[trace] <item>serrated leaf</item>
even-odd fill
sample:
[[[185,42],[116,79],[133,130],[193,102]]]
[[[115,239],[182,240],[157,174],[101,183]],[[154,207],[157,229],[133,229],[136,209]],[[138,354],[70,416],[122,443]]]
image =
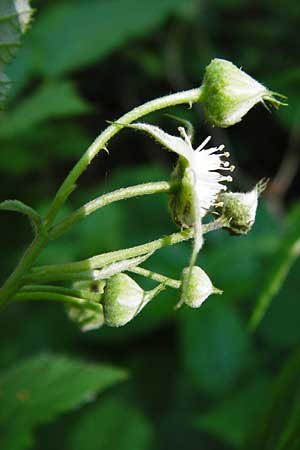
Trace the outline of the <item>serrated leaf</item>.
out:
[[[4,73],[0,73],[0,109],[7,96],[11,85],[11,81],[10,80]]]
[[[8,92],[9,80],[3,73],[3,69],[11,60],[15,55],[20,45],[22,35],[27,30],[32,17],[33,11],[31,8],[28,0],[1,0],[0,7],[0,108],[1,108]]]
[[[130,405],[126,403],[119,398],[109,398],[101,402],[76,422],[70,441],[70,450],[89,450],[102,449],[125,450],[148,450],[152,439],[152,432],[151,425],[141,413]],[[101,423],[101,427],[96,425]]]
[[[122,370],[106,365],[95,365],[74,359],[52,355],[43,355],[26,360],[7,372],[2,374],[0,378],[0,448],[7,450],[19,450],[28,448],[33,443],[33,428],[40,424],[47,423],[62,413],[76,409],[85,403],[93,401],[99,393],[126,378],[126,373]]]
[[[40,227],[42,222],[41,218],[37,212],[34,209],[22,202],[17,200],[6,200],[0,203],[0,210],[11,211],[20,213],[25,215],[29,218],[35,232],[37,232],[38,231]]]

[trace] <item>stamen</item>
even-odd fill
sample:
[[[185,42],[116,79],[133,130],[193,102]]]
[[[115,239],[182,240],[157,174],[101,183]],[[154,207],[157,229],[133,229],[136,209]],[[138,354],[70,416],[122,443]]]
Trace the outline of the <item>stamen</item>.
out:
[[[202,143],[199,147],[197,147],[195,151],[199,152],[199,151],[203,149],[207,143],[211,140],[211,136],[208,136]]]

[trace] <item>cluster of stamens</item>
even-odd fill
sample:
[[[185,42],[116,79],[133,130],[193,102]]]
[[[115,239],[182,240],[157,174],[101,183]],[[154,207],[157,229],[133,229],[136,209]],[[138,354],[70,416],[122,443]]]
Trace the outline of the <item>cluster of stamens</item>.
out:
[[[222,183],[227,182],[232,182],[232,177],[229,175],[221,175],[219,171],[225,171],[234,172],[235,166],[222,158],[229,158],[230,154],[229,152],[223,152],[224,148],[224,145],[207,149],[204,148],[206,144],[210,141],[211,137],[210,135],[203,141],[201,145],[194,150],[192,146],[190,137],[187,134],[185,129],[180,126],[179,130],[182,137],[189,148],[189,156],[190,168],[194,173],[195,177],[195,188],[197,191],[200,204],[201,216],[204,216],[211,206],[219,207],[223,205],[218,200],[218,196],[221,191],[226,191],[228,187]]]

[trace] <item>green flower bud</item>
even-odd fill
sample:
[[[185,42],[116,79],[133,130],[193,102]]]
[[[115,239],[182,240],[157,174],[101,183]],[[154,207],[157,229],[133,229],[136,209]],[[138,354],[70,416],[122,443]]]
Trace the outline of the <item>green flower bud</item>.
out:
[[[104,318],[103,309],[102,305],[98,305],[97,310],[93,310],[86,307],[86,303],[81,306],[74,306],[66,305],[66,311],[70,319],[78,324],[82,332],[83,331],[88,331],[100,328],[104,323]],[[73,287],[79,290],[88,291],[95,294],[95,298],[94,302],[100,302],[102,295],[104,291],[105,281],[80,281],[74,283]]]
[[[91,311],[90,309],[75,307],[77,306],[67,307],[67,313],[70,319],[78,324],[82,332],[83,331],[89,331],[100,328],[104,324],[104,320],[103,307],[99,304],[99,311]]]
[[[144,291],[135,281],[126,274],[121,273],[110,278],[107,282],[103,298],[104,318],[106,325],[117,327],[125,325],[138,314],[145,304],[144,299]]]
[[[258,202],[258,198],[262,191],[266,188],[268,180],[261,180],[254,188],[253,190],[247,193],[230,193],[232,192],[225,193],[220,196],[221,212],[222,217],[225,219],[225,228],[227,228],[234,234],[247,234],[251,229],[255,221],[256,213]]]
[[[286,98],[269,90],[230,62],[222,59],[213,59],[210,64],[206,67],[203,83],[203,91],[201,99],[203,103],[206,117],[213,125],[220,127],[227,127],[238,123],[249,110],[258,103],[270,102],[273,107],[277,108],[281,105],[287,105],[276,98],[277,97]]]
[[[184,303],[189,306],[193,308],[197,308],[201,306],[204,301],[212,294],[221,294],[222,291],[214,287],[209,277],[201,268],[197,266],[193,266],[191,270],[190,267],[183,269],[182,276],[182,284],[184,287],[181,298],[180,304]]]

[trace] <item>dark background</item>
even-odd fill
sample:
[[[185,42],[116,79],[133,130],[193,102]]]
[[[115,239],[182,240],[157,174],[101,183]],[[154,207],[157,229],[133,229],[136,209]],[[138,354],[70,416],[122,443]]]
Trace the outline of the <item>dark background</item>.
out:
[[[167,111],[190,120],[195,126],[197,144],[211,133],[214,145],[225,144],[236,166],[233,189],[247,192],[263,177],[271,177],[271,182],[260,203],[253,231],[245,237],[232,237],[222,231],[209,234],[198,262],[224,294],[212,297],[198,310],[181,309],[174,311],[178,293],[170,290],[162,294],[131,323],[120,329],[102,328],[84,335],[67,319],[63,308],[51,303],[12,305],[0,317],[0,364],[3,371],[24,358],[47,352],[68,355],[88,361],[111,364],[128,369],[129,379],[95,399],[92,403],[36,429],[34,449],[89,450],[149,449],[226,450],[237,448],[292,450],[300,448],[299,434],[292,428],[299,425],[300,263],[297,259],[287,277],[280,282],[278,274],[295,240],[295,229],[300,229],[299,201],[300,83],[299,47],[300,8],[298,0],[239,0],[160,0],[64,1],[33,2],[36,9],[35,20],[8,72],[14,83],[7,109],[0,115],[0,157],[1,199],[17,198],[44,212],[56,190],[72,165],[104,127],[106,120],[114,120],[125,112],[149,99],[200,85],[206,65],[215,57],[228,59],[274,91],[287,95],[289,106],[271,114],[261,105],[256,106],[237,126],[224,130],[211,128],[205,121],[200,104],[189,110],[183,106]],[[39,263],[62,263],[145,242],[176,230],[168,215],[166,197],[152,196],[109,206],[80,223],[65,236],[50,245],[39,259]],[[79,187],[63,210],[64,215],[91,198],[112,189],[146,181],[168,179],[174,158],[145,136],[125,130],[109,144],[109,154],[102,152],[80,180]],[[25,218],[2,212],[1,217],[1,279],[9,274],[32,237]],[[189,260],[191,244],[182,244],[159,252],[144,266],[176,278]],[[258,300],[273,280],[281,286],[258,329],[251,334],[246,326]],[[177,127],[163,112],[152,114],[151,120],[172,132]],[[153,284],[137,279],[147,288]]]

